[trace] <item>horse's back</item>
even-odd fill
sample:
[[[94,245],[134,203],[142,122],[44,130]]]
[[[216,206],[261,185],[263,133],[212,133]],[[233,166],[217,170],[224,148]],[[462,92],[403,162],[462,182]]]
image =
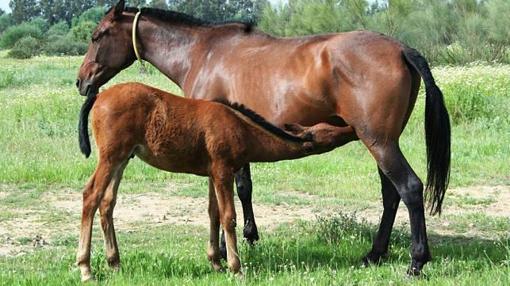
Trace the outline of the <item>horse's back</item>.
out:
[[[389,96],[387,102],[393,102],[392,89],[400,88],[404,81],[409,82],[408,71],[402,56],[403,45],[397,41],[380,34],[366,31],[353,32],[290,38],[277,38],[261,34],[249,35],[241,35],[231,40],[214,45],[199,71],[191,72],[188,80],[183,88],[187,96],[209,100],[220,97],[233,102],[239,102],[254,110],[273,123],[280,126],[286,123],[294,122],[306,125],[311,125],[321,122],[343,125],[346,120],[348,124],[365,115],[360,113],[381,103],[379,97]],[[380,95],[384,89],[389,89],[386,94]],[[409,94],[410,89],[405,87]],[[225,57],[227,51],[229,56]]]

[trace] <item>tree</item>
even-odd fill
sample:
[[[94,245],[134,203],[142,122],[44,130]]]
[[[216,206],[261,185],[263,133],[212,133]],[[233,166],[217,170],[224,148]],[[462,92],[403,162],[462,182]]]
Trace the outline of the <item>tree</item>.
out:
[[[13,24],[13,20],[11,14],[2,14],[4,15],[0,15],[0,34],[1,34],[8,28]]]
[[[168,6],[166,0],[152,0],[150,4],[151,7],[166,10],[168,10],[169,7]]]
[[[111,7],[115,5],[118,1],[119,0],[97,0],[97,6],[104,7]]]
[[[145,0],[128,0],[127,2],[127,6],[138,7],[143,7],[147,6],[147,1]]]
[[[246,21],[257,21],[267,3],[267,0],[169,0],[169,8],[203,19],[206,19],[214,22],[218,22],[232,20],[234,19]]]
[[[9,5],[13,19],[16,24],[19,24],[25,21],[27,21],[35,17],[39,16],[41,11],[39,6],[36,0],[10,0]]]
[[[0,16],[4,15],[5,13],[5,11],[4,10],[0,8]]]

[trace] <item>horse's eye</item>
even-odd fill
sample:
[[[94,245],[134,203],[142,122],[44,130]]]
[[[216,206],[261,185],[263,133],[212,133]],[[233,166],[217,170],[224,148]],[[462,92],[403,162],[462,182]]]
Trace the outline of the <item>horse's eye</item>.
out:
[[[108,34],[108,30],[102,30],[104,31],[99,31],[94,33],[92,36],[92,42],[96,42],[99,41],[100,38],[107,34]]]

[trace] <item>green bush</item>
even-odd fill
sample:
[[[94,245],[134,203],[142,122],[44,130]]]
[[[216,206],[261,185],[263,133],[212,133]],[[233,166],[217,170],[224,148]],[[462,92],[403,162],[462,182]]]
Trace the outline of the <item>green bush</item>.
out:
[[[494,98],[484,92],[484,89],[476,84],[469,84],[461,82],[454,82],[443,87],[443,92],[449,95],[445,97],[445,102],[451,118],[454,124],[458,124],[471,122],[477,119],[489,119],[496,111],[497,107],[494,102]]]
[[[85,21],[77,24],[76,26],[72,27],[71,31],[74,39],[84,42],[89,42],[93,31],[97,25],[97,24],[91,21]]]
[[[39,40],[43,38],[43,32],[40,26],[30,23],[22,23],[22,24],[14,26],[9,27],[2,35],[0,42],[0,47],[7,48],[11,48],[21,39],[29,36]]]
[[[88,9],[84,12],[78,17],[73,18],[73,25],[71,26],[76,26],[83,22],[88,22],[99,23],[100,21],[104,16],[105,11],[103,7],[96,7]]]
[[[9,27],[13,24],[12,16],[9,14],[2,14],[4,15],[0,15],[0,35]]]
[[[86,42],[77,41],[69,36],[50,36],[47,41],[43,48],[43,52],[48,55],[53,55],[57,56],[66,55],[82,55],[86,53],[88,46]]]
[[[510,18],[508,14],[510,10],[510,1],[506,0],[492,0],[486,2],[488,12],[487,19],[487,27],[489,36],[491,40],[497,43],[506,45],[510,44]]]
[[[48,30],[50,26],[48,22],[44,18],[40,17],[36,17],[28,22],[30,24],[38,27],[44,32],[48,31]]]
[[[27,59],[39,54],[39,47],[40,49],[39,41],[35,38],[30,36],[26,36],[21,39],[15,43],[14,47],[9,51],[8,56],[13,58],[22,59]]]
[[[55,24],[50,27],[47,33],[47,37],[49,38],[52,36],[64,36],[68,34],[70,29],[68,25],[65,21],[62,21]]]

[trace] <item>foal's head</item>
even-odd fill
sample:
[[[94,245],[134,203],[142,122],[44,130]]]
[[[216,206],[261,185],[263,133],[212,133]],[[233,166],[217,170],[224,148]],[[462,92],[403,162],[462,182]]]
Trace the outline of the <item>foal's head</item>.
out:
[[[123,15],[125,1],[121,0],[113,8],[109,10],[93,32],[87,53],[80,68],[76,84],[81,95],[85,96],[89,94],[97,93],[99,88],[119,72],[132,64],[136,58],[131,41],[131,30],[133,18],[132,16]]]
[[[337,147],[342,145],[351,140],[351,137],[355,134],[351,126],[341,127],[332,125],[325,123],[319,123],[309,127],[305,127],[298,124],[285,124],[285,130],[290,133],[306,141],[309,141],[313,144],[309,151],[311,153],[321,153],[330,151]]]

